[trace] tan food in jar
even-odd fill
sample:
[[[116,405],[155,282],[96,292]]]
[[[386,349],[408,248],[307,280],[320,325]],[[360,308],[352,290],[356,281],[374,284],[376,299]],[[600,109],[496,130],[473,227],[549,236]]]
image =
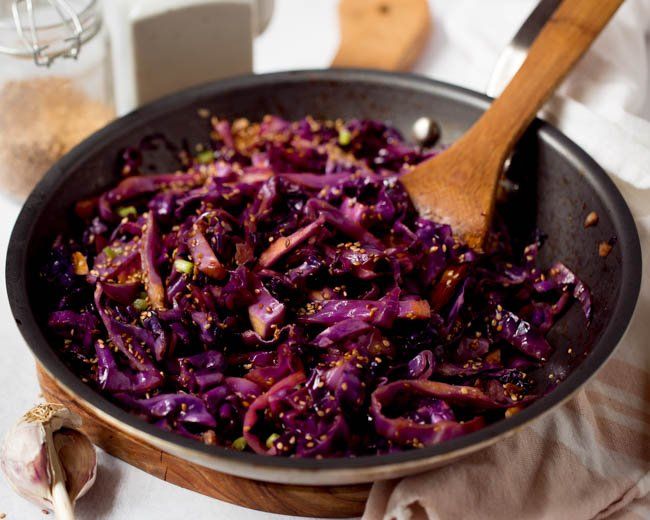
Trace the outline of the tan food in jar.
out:
[[[76,87],[70,79],[61,76],[10,81],[0,87],[0,190],[22,200],[56,161],[87,136],[103,126],[114,117],[114,112],[109,106],[91,99],[82,91]]]

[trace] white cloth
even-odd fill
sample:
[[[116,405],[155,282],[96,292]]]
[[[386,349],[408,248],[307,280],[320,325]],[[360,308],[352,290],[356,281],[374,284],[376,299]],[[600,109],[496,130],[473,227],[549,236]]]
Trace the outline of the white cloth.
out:
[[[628,0],[614,21],[563,91],[578,98],[581,102],[565,102],[559,125],[610,171],[633,207],[644,245],[645,265],[650,266],[650,174],[644,169],[650,165],[650,123],[638,117],[638,113],[650,114],[647,102],[647,78],[648,64],[644,26],[650,19],[650,0]],[[425,55],[416,66],[418,71],[433,77],[482,91],[499,52],[507,43],[535,4],[534,0],[431,0],[434,19],[433,35]],[[178,518],[236,520],[271,518],[287,520],[291,518],[255,512],[207,498],[161,481],[101,452],[97,484],[77,507],[79,520],[155,519],[170,520]],[[276,11],[270,27],[255,43],[255,67],[257,72],[329,66],[338,42],[336,0],[276,0]],[[0,343],[4,353],[0,369],[3,392],[0,401],[0,433],[5,432],[13,421],[38,400],[38,390],[32,360],[13,322],[7,301],[4,280],[0,284]],[[4,482],[0,482],[0,512],[7,513],[7,520],[42,520],[46,516],[12,492]],[[20,208],[13,202],[0,198],[0,265],[3,273],[9,233]],[[637,328],[633,331],[639,340],[650,337],[650,330],[636,316]],[[647,314],[650,303],[650,286],[645,279],[642,298]],[[650,509],[637,513],[650,519]]]

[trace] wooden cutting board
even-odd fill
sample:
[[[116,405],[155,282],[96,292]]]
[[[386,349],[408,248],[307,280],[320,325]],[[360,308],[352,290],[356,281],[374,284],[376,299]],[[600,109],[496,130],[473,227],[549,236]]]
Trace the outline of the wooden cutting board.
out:
[[[339,11],[341,38],[338,50],[331,67],[356,68],[372,68],[395,71],[408,71],[420,55],[429,38],[431,30],[431,16],[427,0],[340,0]]]
[[[37,365],[38,378],[44,396],[48,401],[62,403],[82,417],[84,431],[94,443],[110,454],[163,480],[217,499],[252,509],[281,514],[314,517],[343,518],[362,515],[370,489],[370,484],[339,486],[301,486],[277,484],[246,479],[218,472],[168,454],[107,423],[86,404],[58,384],[41,366]],[[341,43],[333,63],[333,67],[377,68],[387,70],[408,70],[420,54],[428,38],[431,26],[427,0],[341,0],[339,8],[341,27]]]

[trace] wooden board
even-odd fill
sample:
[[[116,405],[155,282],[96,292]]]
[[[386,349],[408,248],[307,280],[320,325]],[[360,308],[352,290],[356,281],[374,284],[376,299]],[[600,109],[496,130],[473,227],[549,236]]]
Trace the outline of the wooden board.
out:
[[[410,69],[420,55],[428,40],[431,30],[431,17],[428,0],[339,0],[339,15],[341,36],[339,48],[331,67],[354,67],[373,68],[385,70],[406,71]]]
[[[327,487],[285,485],[251,480],[224,474],[184,460],[164,452],[104,423],[88,406],[59,386],[41,367],[37,365],[38,378],[44,397],[49,401],[63,404],[81,416],[83,420],[83,430],[95,444],[111,454],[163,480],[217,499],[256,510],[289,515],[338,518],[359,516],[363,511],[371,485],[358,485]]]

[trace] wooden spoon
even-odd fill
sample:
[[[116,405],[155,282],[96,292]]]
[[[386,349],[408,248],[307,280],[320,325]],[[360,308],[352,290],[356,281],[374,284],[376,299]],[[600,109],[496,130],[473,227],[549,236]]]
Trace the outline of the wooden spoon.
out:
[[[564,0],[531,46],[527,59],[501,95],[469,130],[449,148],[441,154],[419,165],[401,178],[418,212],[426,218],[451,225],[455,233],[474,248],[481,249],[492,219],[496,189],[506,159],[514,146],[544,103],[592,43],[624,0]]]

